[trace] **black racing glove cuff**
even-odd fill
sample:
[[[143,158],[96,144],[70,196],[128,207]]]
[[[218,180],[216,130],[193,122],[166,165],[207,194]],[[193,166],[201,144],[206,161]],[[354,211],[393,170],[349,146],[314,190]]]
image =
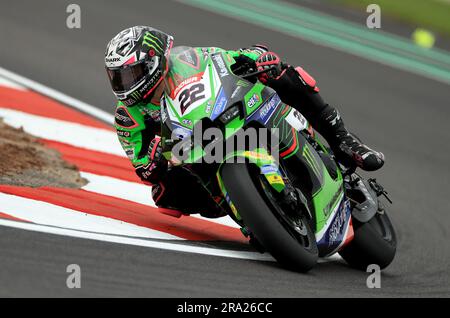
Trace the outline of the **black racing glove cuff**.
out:
[[[162,153],[161,140],[159,137],[156,137],[151,141],[148,154],[150,161],[147,165],[143,165],[136,167],[136,172],[143,182],[149,184],[155,184],[159,182],[165,175],[167,171],[168,167],[168,163]]]

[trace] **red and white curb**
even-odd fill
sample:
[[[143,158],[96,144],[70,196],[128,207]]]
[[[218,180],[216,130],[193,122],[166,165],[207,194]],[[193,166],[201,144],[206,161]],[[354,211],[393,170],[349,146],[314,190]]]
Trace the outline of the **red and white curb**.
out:
[[[229,241],[247,244],[247,240],[241,233],[238,226],[228,217],[216,219],[206,219],[196,215],[177,218],[169,215],[171,211],[157,208],[152,200],[150,187],[143,185],[135,174],[118,141],[112,126],[104,122],[113,122],[113,116],[101,110],[28,79],[0,67],[0,117],[8,124],[17,128],[22,127],[27,132],[37,137],[46,145],[59,151],[65,160],[77,166],[82,176],[90,182],[81,189],[67,189],[52,187],[34,188],[0,185],[0,225],[21,229],[74,237],[169,250],[235,258],[274,261],[270,255],[255,252],[232,250],[201,246],[201,244],[183,243],[183,241]]]

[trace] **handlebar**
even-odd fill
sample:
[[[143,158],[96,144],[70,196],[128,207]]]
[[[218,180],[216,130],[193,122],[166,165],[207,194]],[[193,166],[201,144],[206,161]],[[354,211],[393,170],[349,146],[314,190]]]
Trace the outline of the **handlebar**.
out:
[[[273,70],[277,67],[273,66],[271,67],[270,67],[266,69],[250,73],[243,75],[241,75],[239,76],[245,79],[255,76],[260,74],[265,73],[269,71]]]

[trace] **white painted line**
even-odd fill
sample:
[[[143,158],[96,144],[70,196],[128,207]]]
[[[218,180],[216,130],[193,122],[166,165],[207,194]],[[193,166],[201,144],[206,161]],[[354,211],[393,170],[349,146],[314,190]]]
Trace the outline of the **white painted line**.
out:
[[[234,258],[267,261],[274,261],[271,255],[254,252],[248,252],[191,246],[166,242],[157,242],[144,239],[183,240],[181,238],[162,232],[104,217],[87,214],[48,203],[6,194],[0,192],[1,211],[9,215],[34,223],[17,222],[4,219],[0,219],[0,225],[33,231],[66,236],[110,242],[115,243],[148,247],[176,251]],[[319,263],[341,260],[339,254],[328,258],[319,259]]]
[[[111,114],[93,106],[48,87],[44,85],[29,79],[5,69],[0,66],[0,75],[6,78],[19,84],[29,88],[39,93],[52,98],[77,109],[94,117],[112,125],[114,121],[114,116]]]
[[[34,115],[14,110],[4,108],[0,108],[0,117],[3,117],[5,123],[17,128],[23,127],[25,131],[37,137],[60,142],[86,149],[98,151],[123,157],[125,156],[124,152],[119,142],[115,132],[107,130],[83,125],[66,121]]]
[[[2,86],[19,90],[24,91],[26,91],[26,89],[25,87],[20,85],[15,82],[7,80],[6,78],[0,77],[0,86]]]
[[[85,172],[81,172],[81,176],[87,179],[89,183],[83,187],[84,190],[115,197],[150,206],[157,207],[152,198],[151,193],[151,187],[143,184],[127,181],[106,176],[101,176]],[[228,216],[212,219],[203,217],[198,214],[191,214],[192,217],[235,228],[239,228],[241,227]]]
[[[228,250],[195,246],[165,242],[161,242],[153,241],[137,238],[124,237],[107,234],[84,232],[71,229],[58,228],[36,224],[12,221],[0,219],[0,225],[25,230],[65,236],[115,243],[145,247],[161,249],[182,252],[224,257],[241,259],[265,261],[275,261],[269,254],[262,254],[255,252],[251,252]]]
[[[146,238],[179,240],[183,239],[176,236],[144,227],[110,218],[88,214],[48,203],[25,198],[4,193],[0,193],[1,211],[11,216],[38,224],[92,232],[105,233],[115,235],[121,235]]]
[[[210,218],[202,217],[201,215],[197,214],[193,214],[189,216],[191,216],[195,218],[204,220],[215,223],[231,227],[235,228],[240,229],[240,227],[231,217],[227,216],[222,217],[218,218]]]
[[[134,202],[153,207],[156,207],[151,194],[151,187],[141,183],[137,183],[123,180],[107,176],[102,176],[81,171],[80,173],[82,177],[87,179],[89,183],[81,188],[84,190],[118,198]]]

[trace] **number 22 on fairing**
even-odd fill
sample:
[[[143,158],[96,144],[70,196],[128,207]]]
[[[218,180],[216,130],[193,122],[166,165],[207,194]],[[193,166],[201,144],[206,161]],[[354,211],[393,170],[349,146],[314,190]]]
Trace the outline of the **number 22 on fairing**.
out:
[[[186,88],[179,94],[178,99],[179,104],[180,102],[180,107],[181,113],[185,113],[186,109],[193,104],[194,104],[199,101],[204,99],[206,97],[204,93],[205,89],[204,84],[202,83],[196,83],[187,88]]]

